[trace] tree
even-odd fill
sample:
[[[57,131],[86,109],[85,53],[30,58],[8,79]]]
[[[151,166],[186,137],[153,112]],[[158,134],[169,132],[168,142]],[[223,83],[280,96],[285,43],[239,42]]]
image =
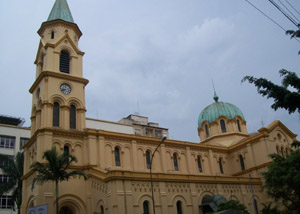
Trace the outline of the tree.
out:
[[[282,108],[286,109],[290,113],[297,111],[300,113],[300,79],[295,72],[291,72],[283,69],[278,72],[283,76],[282,85],[277,85],[270,81],[264,78],[256,78],[252,76],[245,76],[242,80],[242,82],[247,81],[254,84],[257,88],[258,93],[263,96],[267,96],[267,98],[274,98],[274,103],[271,107],[275,110]],[[289,90],[289,88],[293,88],[293,91]]]
[[[298,111],[300,114],[300,80],[296,73],[288,71],[282,68],[279,72],[281,76],[285,76],[282,81],[282,85],[277,85],[270,81],[266,79],[262,78],[256,78],[252,76],[245,76],[242,80],[242,82],[247,81],[254,84],[257,88],[259,94],[263,96],[267,96],[267,98],[273,98],[275,103],[271,106],[275,111],[279,108],[282,108],[288,110],[289,114]],[[291,38],[300,38],[300,30],[292,31],[294,30],[287,30],[286,34],[291,36]],[[293,88],[295,90],[289,90],[289,88]],[[300,51],[297,53],[300,54]],[[300,28],[300,23],[299,26]]]
[[[46,161],[46,163],[34,162],[31,167],[37,174],[33,180],[32,187],[33,190],[35,183],[42,184],[48,181],[52,181],[55,182],[56,204],[56,214],[59,214],[58,207],[59,209],[58,197],[59,191],[58,187],[58,183],[64,181],[68,181],[72,177],[82,177],[86,180],[87,178],[84,172],[80,170],[74,170],[70,171],[69,169],[72,163],[77,161],[76,157],[71,155],[67,151],[60,154],[56,151],[56,147],[52,147],[52,149],[48,150],[43,153],[43,157]]]
[[[263,172],[262,174],[265,181],[264,187],[268,195],[273,198],[277,201],[282,201],[282,203],[286,205],[289,210],[293,210],[300,214],[300,157],[299,142],[293,144],[295,147],[295,149],[291,149],[289,154],[284,157],[277,154],[271,154],[270,156],[272,160],[267,167],[267,171]]]
[[[11,205],[14,211],[15,211],[15,206],[17,207],[18,213],[19,214],[20,214],[20,209],[22,202],[22,181],[21,179],[23,175],[24,157],[24,153],[22,152],[18,152],[15,158],[16,159],[11,159],[9,156],[0,154],[0,163],[1,161],[0,167],[2,171],[8,178],[7,182],[0,183],[0,195],[3,195],[12,191],[11,200]]]
[[[218,213],[219,211],[228,210],[239,210],[244,212],[245,213],[249,213],[246,207],[238,201],[236,200],[230,200],[224,203],[221,203],[218,207]]]
[[[262,203],[263,207],[263,209],[261,211],[262,214],[280,214],[281,212],[279,211],[277,206],[276,206],[272,208],[272,204],[274,203],[270,202],[272,203],[266,204]]]

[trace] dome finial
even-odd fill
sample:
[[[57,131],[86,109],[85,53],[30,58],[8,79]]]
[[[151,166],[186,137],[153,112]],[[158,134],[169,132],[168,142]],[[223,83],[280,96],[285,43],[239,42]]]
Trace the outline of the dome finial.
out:
[[[214,102],[218,102],[219,97],[218,96],[215,91],[214,93],[214,97],[212,98],[216,101]]]
[[[219,97],[218,96],[216,93],[216,92],[213,80],[212,81],[213,88],[214,90],[214,94],[213,99],[216,101],[214,102],[218,102]]]

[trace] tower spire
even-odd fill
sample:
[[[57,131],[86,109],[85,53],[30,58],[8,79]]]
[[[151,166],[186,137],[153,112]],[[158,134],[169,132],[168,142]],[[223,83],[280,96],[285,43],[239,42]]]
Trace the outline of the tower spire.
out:
[[[47,20],[48,21],[59,20],[57,19],[63,20],[67,22],[75,23],[74,22],[74,21],[67,2],[66,0],[56,0],[54,5],[51,11]]]

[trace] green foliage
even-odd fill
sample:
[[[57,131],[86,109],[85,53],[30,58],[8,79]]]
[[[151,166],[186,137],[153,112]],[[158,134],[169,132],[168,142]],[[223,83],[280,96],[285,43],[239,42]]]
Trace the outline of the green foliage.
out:
[[[291,38],[295,38],[296,37],[300,38],[300,30],[295,31],[291,30],[287,30],[289,31],[286,31],[286,34],[291,36]],[[297,53],[300,54],[300,51]],[[298,26],[300,27],[300,23]]]
[[[224,203],[221,203],[218,207],[218,213],[219,211],[228,210],[239,210],[244,212],[245,213],[249,213],[246,207],[238,201],[234,200],[230,200]]]
[[[275,201],[282,201],[286,206],[288,210],[292,210],[296,211],[300,213],[300,149],[292,149],[287,156],[283,157],[277,154],[271,154],[272,162],[268,165],[267,170],[263,175],[265,182],[264,188],[265,188],[268,195],[275,199]]]
[[[272,202],[268,204],[266,204],[262,203],[263,207],[263,209],[261,211],[262,214],[280,214],[281,212],[279,211],[277,206],[274,206],[272,209]]]
[[[63,154],[58,154],[55,147],[51,147],[53,149],[45,151],[43,155],[43,159],[47,161],[44,163],[36,162],[31,165],[31,167],[37,174],[33,180],[32,187],[33,190],[35,183],[36,183],[41,185],[46,182],[51,181],[55,182],[56,186],[56,213],[58,214],[58,183],[63,181],[67,181],[71,178],[82,177],[86,180],[87,178],[84,172],[80,170],[74,170],[70,171],[69,169],[72,163],[77,161],[76,157],[68,154],[67,152],[61,153]]]
[[[0,184],[0,195],[3,195],[8,193],[12,191],[11,200],[13,209],[15,212],[15,206],[17,207],[18,211],[18,213],[20,213],[20,209],[22,202],[22,182],[21,178],[23,175],[24,157],[24,153],[22,152],[18,152],[14,160],[5,155],[0,154],[0,162],[4,163],[2,162],[8,163],[4,166],[5,165],[0,165],[0,169],[1,169],[3,173],[9,177],[9,182],[1,183]]]
[[[277,85],[270,81],[264,78],[256,78],[252,76],[245,76],[242,80],[242,82],[247,81],[254,84],[257,88],[258,93],[263,96],[267,96],[267,98],[273,98],[274,102],[271,107],[275,110],[282,108],[286,109],[290,113],[297,111],[300,113],[300,79],[295,72],[291,72],[283,69],[278,72],[283,76],[282,85]],[[296,90],[292,91],[288,89],[290,87]]]

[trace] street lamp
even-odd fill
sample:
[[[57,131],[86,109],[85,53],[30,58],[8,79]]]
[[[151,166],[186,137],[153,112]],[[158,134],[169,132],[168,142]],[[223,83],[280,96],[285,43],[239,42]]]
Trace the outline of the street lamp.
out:
[[[160,142],[152,154],[150,161],[150,179],[151,185],[152,197],[153,213],[154,214],[155,214],[155,208],[154,197],[153,188],[152,173],[152,164],[153,158],[155,153],[164,141],[166,140],[167,136],[164,135],[161,140]]]

